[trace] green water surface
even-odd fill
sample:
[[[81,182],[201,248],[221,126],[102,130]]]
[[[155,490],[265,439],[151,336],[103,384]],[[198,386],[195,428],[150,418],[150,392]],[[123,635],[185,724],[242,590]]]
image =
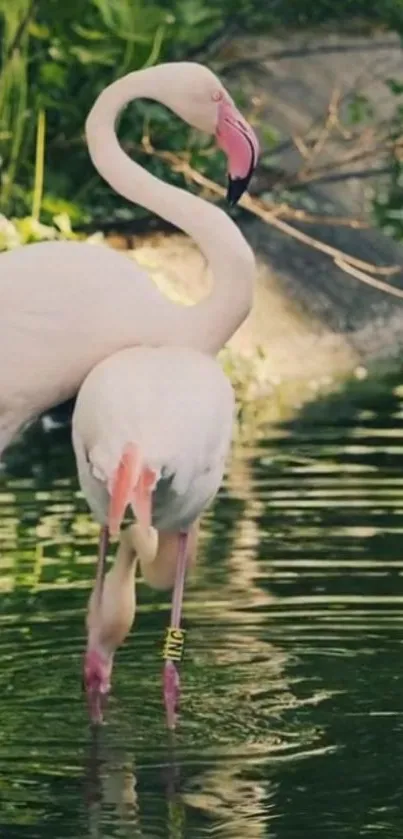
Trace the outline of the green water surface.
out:
[[[199,839],[289,839],[403,836],[402,802],[403,772],[403,405],[396,382],[332,400],[283,429],[270,431],[260,445],[237,448],[224,489],[203,522],[198,564],[186,591],[185,624],[188,631],[182,674],[182,711],[175,742],[168,739],[162,710],[160,678],[163,634],[169,615],[169,595],[153,593],[140,582],[138,590],[139,609],[131,636],[117,656],[113,691],[104,728],[96,736],[90,731],[81,686],[85,607],[94,571],[97,533],[78,490],[65,430],[42,432],[37,427],[9,454],[0,483],[0,836],[5,839]]]

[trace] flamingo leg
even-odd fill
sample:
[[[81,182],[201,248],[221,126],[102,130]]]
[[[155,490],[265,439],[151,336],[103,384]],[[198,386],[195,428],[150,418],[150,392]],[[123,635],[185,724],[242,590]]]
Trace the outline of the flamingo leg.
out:
[[[99,538],[98,549],[98,554],[94,590],[95,595],[99,606],[101,599],[103,586],[106,570],[106,558],[109,545],[109,528],[105,524],[101,529]]]
[[[180,627],[181,621],[184,587],[188,555],[188,532],[179,532],[179,538],[178,553],[175,580],[172,601],[170,626],[167,630],[166,640],[164,650],[163,693],[166,712],[167,724],[169,729],[174,729],[176,724],[176,716],[180,695],[180,679],[178,670],[175,662],[181,661],[184,639],[184,630]]]

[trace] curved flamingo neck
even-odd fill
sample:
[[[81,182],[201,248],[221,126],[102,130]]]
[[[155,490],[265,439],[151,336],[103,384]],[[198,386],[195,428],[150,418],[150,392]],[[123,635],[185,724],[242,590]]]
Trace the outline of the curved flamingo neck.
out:
[[[178,343],[214,354],[227,342],[248,315],[252,303],[255,262],[253,253],[237,226],[221,209],[190,193],[161,181],[129,158],[120,146],[115,129],[115,124],[120,113],[129,102],[140,97],[157,100],[175,112],[185,111],[185,102],[175,102],[175,78],[187,69],[181,64],[166,64],[129,74],[113,83],[100,94],[87,119],[86,128],[87,143],[92,161],[101,176],[121,196],[140,205],[171,223],[186,233],[196,242],[210,266],[213,277],[213,288],[207,297],[192,307],[173,306],[170,312],[170,321],[160,325],[163,343]]]

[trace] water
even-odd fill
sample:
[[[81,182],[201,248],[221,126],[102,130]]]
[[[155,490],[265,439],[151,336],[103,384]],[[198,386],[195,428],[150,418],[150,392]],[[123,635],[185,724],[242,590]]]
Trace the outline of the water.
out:
[[[310,837],[400,836],[403,757],[402,668],[403,610],[403,405],[394,382],[388,382],[327,401],[318,409],[306,410],[298,422],[271,432],[254,448],[238,447],[224,489],[203,525],[199,563],[186,595],[187,648],[184,665],[182,714],[175,742],[168,739],[162,715],[159,656],[169,608],[168,598],[139,585],[139,612],[130,639],[117,657],[114,688],[105,725],[97,738],[90,733],[80,683],[85,607],[94,567],[97,534],[77,489],[64,430],[45,434],[36,429],[10,454],[0,496],[0,836],[9,839],[127,839],[203,839],[300,839]]]

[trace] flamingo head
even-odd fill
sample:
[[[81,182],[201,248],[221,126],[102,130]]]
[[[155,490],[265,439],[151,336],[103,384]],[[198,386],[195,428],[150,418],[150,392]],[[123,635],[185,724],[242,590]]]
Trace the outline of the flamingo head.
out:
[[[185,121],[198,130],[214,136],[219,147],[227,155],[228,181],[227,200],[232,204],[236,204],[248,186],[258,161],[259,145],[255,132],[239,111],[231,97],[215,74],[205,66],[195,62],[181,62],[169,65],[163,64],[152,69],[154,79],[158,81],[159,89],[164,90],[164,101]]]
[[[113,663],[113,655],[104,655],[94,648],[88,647],[84,659],[83,685],[86,693],[89,713],[91,721],[94,725],[98,725],[102,723],[103,719],[103,715],[111,685],[111,678]]]
[[[225,91],[217,89],[215,93],[215,100],[217,104],[217,125],[215,133],[217,144],[226,154],[228,163],[228,182],[227,199],[230,204],[235,205],[247,189],[258,162],[259,150],[259,144],[255,132],[236,107],[233,101]]]

